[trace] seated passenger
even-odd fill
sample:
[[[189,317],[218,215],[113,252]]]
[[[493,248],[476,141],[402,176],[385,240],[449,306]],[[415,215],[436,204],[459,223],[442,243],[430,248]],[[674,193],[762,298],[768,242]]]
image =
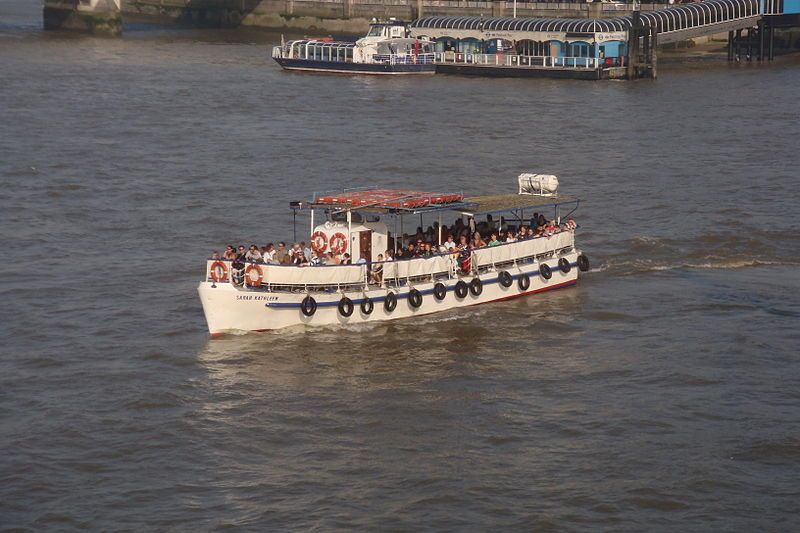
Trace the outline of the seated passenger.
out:
[[[492,233],[491,234],[490,239],[487,246],[491,247],[500,245],[501,243],[498,239],[498,235],[494,232]]]
[[[536,234],[535,230],[531,227],[532,228],[528,228],[526,236],[527,239],[531,239],[535,237],[536,235]]]
[[[276,252],[273,243],[268,243],[265,247],[265,251],[262,252],[262,258],[266,264],[277,264],[277,261],[275,259],[275,254]]]
[[[370,274],[371,279],[375,284],[379,285],[382,283],[383,269],[383,265],[384,257],[382,254],[378,254],[377,258],[377,262],[373,264],[371,273]]]
[[[212,260],[219,260],[220,258],[219,252],[217,251],[213,251],[210,258]]]
[[[413,243],[409,243],[405,252],[404,257],[406,259],[411,259],[415,257],[416,257],[416,249],[414,244]]]
[[[272,258],[279,264],[284,264],[284,261],[288,254],[285,243],[280,241],[278,244],[278,248]]]
[[[366,253],[361,251],[359,259],[356,262],[356,264],[367,264],[368,260],[367,262]]]
[[[261,260],[261,254],[256,245],[252,244],[247,252],[245,256],[246,260],[254,262],[257,262]]]
[[[312,250],[312,255],[311,259],[308,263],[312,266],[318,266],[322,264],[322,259],[319,254],[316,250]]]
[[[447,235],[447,239],[443,244],[443,246],[447,249],[445,250],[451,251],[457,247],[457,245],[453,238],[453,234],[451,233]]]
[[[246,255],[247,251],[246,251],[245,247],[240,245],[237,250],[235,260],[242,262],[246,260]]]
[[[305,255],[302,249],[298,247],[298,248],[293,251],[292,258],[292,263],[298,266],[306,264],[307,262]]]
[[[487,245],[486,244],[483,240],[480,233],[477,230],[473,235],[472,247],[475,248],[479,248],[484,247]]]
[[[566,225],[569,230],[573,230],[577,228],[577,224],[574,219],[573,217],[568,217]]]
[[[434,252],[431,244],[426,242],[423,246],[422,252],[420,253],[421,257],[428,258],[433,257],[435,252]]]
[[[506,241],[504,242],[508,243],[515,242],[517,241],[516,235],[515,237],[515,232],[511,230],[510,229],[507,233]]]
[[[225,259],[232,260],[236,258],[236,252],[233,245],[227,245],[225,250],[223,254],[223,258]]]
[[[391,249],[387,249],[383,260],[386,261],[393,261],[394,259],[394,255],[392,250]]]
[[[326,255],[326,265],[340,265],[342,262],[341,258],[329,251]]]

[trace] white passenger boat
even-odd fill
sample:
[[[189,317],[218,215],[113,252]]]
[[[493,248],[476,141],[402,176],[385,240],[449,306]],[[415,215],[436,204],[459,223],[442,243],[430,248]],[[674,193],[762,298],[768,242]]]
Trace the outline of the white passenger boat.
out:
[[[404,22],[391,19],[386,22],[375,21],[370,25],[367,35],[355,42],[334,41],[330,39],[313,39],[291,40],[273,48],[272,58],[286,70],[350,74],[435,74],[433,42],[423,39],[408,38],[408,28]]]
[[[526,173],[520,176],[520,194],[466,197],[462,195],[388,189],[352,190],[315,195],[309,204],[293,203],[310,215],[310,241],[316,253],[333,252],[363,259],[364,264],[319,265],[287,265],[217,259],[206,261],[205,278],[197,288],[212,337],[227,332],[262,331],[300,325],[341,325],[408,318],[575,285],[579,271],[589,270],[588,258],[576,247],[574,221],[569,217],[580,201],[556,193],[557,178]],[[493,245],[435,253],[427,257],[378,261],[386,251],[405,247],[403,227],[431,220],[435,240],[443,244],[447,235],[442,223],[457,216],[457,227],[488,233],[505,229],[515,233],[536,212],[545,213],[561,227],[541,236]]]

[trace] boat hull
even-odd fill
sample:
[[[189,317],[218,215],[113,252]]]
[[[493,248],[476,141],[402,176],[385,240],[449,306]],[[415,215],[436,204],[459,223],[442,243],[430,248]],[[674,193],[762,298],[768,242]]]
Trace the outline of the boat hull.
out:
[[[597,80],[604,78],[604,71],[600,69],[587,68],[529,67],[521,67],[492,65],[437,63],[436,72],[440,74],[449,74],[473,76],[494,77],[537,78],[555,78]]]
[[[275,61],[284,69],[292,71],[320,72],[324,73],[347,74],[390,75],[419,74],[435,74],[436,68],[433,63],[419,64],[395,64],[373,63],[353,63],[329,61],[279,58],[275,57]]]
[[[577,263],[578,252],[574,251],[561,257],[567,258],[572,268],[566,273],[558,268],[559,256],[541,262],[551,267],[552,277],[546,280],[540,273],[539,263],[526,264],[509,269],[513,283],[507,288],[499,282],[498,272],[488,272],[478,275],[439,281],[448,287],[443,300],[436,299],[433,293],[434,282],[416,283],[396,288],[382,288],[371,286],[365,291],[331,292],[310,292],[317,304],[316,312],[311,316],[305,316],[300,308],[306,292],[272,292],[241,289],[228,283],[201,282],[198,289],[210,333],[214,337],[228,332],[263,331],[301,325],[343,325],[410,318],[444,311],[528,295],[572,285],[577,282],[579,269]],[[461,280],[468,284],[476,277],[481,280],[482,291],[478,296],[469,291],[462,299],[455,294],[455,285]],[[350,298],[354,305],[353,314],[347,318],[341,314],[338,305],[343,296]],[[413,308],[408,295],[412,288],[422,293],[422,304]],[[386,295],[390,291],[395,293],[397,300],[396,306],[391,312],[385,308]],[[371,314],[362,313],[361,304],[368,296],[374,304]],[[527,275],[530,283],[528,287],[521,286],[519,279]]]

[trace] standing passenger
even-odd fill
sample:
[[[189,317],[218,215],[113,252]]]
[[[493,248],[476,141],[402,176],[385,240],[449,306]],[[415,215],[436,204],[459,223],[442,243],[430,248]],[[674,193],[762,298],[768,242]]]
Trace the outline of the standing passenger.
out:
[[[310,261],[312,256],[312,252],[311,248],[307,245],[305,241],[301,241],[300,245],[303,251],[306,261]]]

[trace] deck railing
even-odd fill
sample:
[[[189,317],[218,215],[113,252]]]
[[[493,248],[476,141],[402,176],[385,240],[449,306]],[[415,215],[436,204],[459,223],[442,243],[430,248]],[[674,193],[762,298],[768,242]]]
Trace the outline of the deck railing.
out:
[[[447,64],[461,64],[490,65],[506,67],[522,67],[596,69],[602,64],[604,60],[591,57],[570,57],[536,56],[504,54],[489,54],[458,52],[435,52],[435,62]]]
[[[431,257],[366,264],[316,266],[276,265],[244,261],[242,268],[234,268],[232,260],[207,260],[206,281],[220,283],[230,282],[245,288],[272,291],[345,290],[359,290],[371,284],[393,287],[437,279],[452,279],[467,273],[460,270],[462,265],[456,253],[442,253]],[[563,231],[548,237],[541,237],[472,250],[470,256],[469,273],[482,273],[512,266],[530,263],[535,259],[546,257],[574,247],[574,231]],[[378,279],[374,274],[377,265],[383,265],[382,272]]]
[[[415,64],[433,64],[435,61],[435,54],[431,53],[424,53],[420,54],[377,54],[373,55],[373,63],[384,63],[393,65],[406,64],[412,65]]]

